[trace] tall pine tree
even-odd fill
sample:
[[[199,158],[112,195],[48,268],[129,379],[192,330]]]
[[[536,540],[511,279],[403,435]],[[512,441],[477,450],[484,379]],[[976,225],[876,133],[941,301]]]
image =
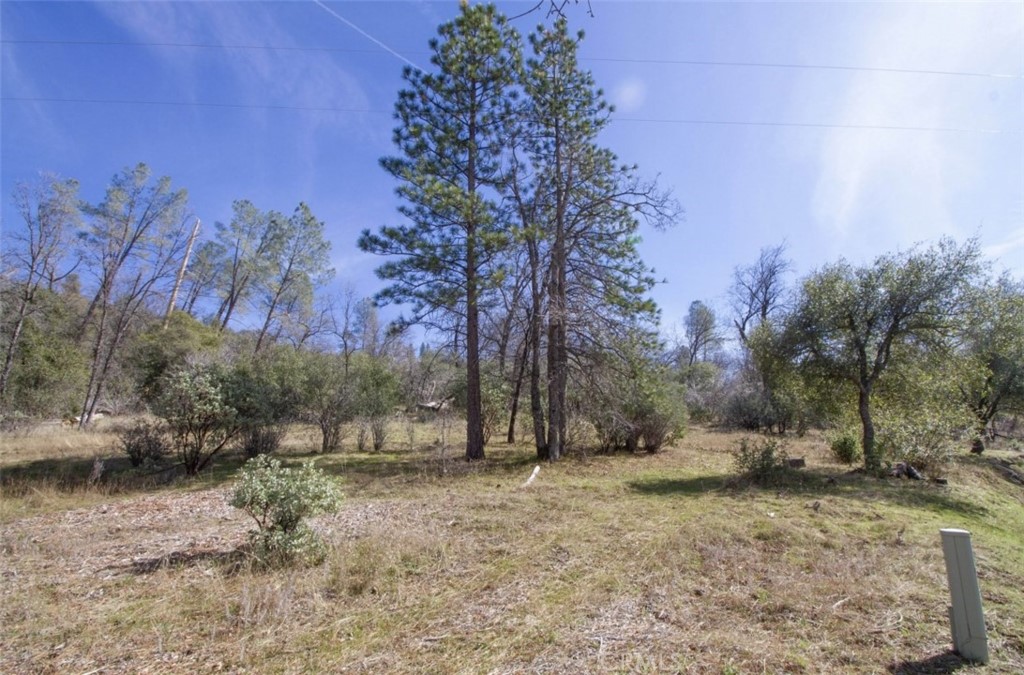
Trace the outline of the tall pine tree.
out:
[[[588,71],[579,69],[576,46],[583,35],[570,36],[565,18],[559,18],[551,28],[540,27],[530,38],[533,53],[522,73],[526,102],[516,135],[517,143],[510,194],[517,206],[531,267],[532,323],[530,333],[534,351],[531,361],[531,402],[539,458],[558,459],[564,450],[566,431],[566,400],[572,342],[589,342],[587,350],[605,340],[606,336],[655,316],[653,304],[645,297],[653,282],[650,272],[637,253],[639,215],[658,227],[672,223],[678,208],[669,197],[638,178],[634,167],[620,166],[614,154],[598,145],[598,136],[609,120],[610,110]],[[540,398],[540,348],[542,332],[546,338],[547,430]]]
[[[395,109],[399,124],[393,136],[400,155],[383,159],[382,166],[400,182],[398,193],[403,202],[399,210],[409,223],[383,227],[376,233],[364,231],[358,243],[363,251],[397,257],[378,268],[378,276],[392,283],[379,295],[379,300],[412,304],[418,321],[441,313],[450,324],[465,327],[467,394],[467,460],[484,458],[480,372],[479,317],[482,297],[497,277],[496,254],[507,245],[507,229],[503,227],[497,199],[503,178],[502,161],[507,142],[515,77],[520,68],[519,37],[492,5],[463,5],[459,17],[439,28],[439,38],[431,41],[433,73],[406,68],[404,77],[409,87],[400,93]]]

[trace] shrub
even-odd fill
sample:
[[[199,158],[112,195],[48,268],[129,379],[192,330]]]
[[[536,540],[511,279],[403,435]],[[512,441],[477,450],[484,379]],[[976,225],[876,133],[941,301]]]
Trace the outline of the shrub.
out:
[[[759,392],[749,389],[742,389],[731,394],[725,405],[723,422],[730,428],[757,431],[770,425],[772,417],[770,407],[764,396]]]
[[[788,457],[781,444],[775,439],[766,437],[756,444],[749,439],[745,438],[740,441],[738,449],[734,453],[734,464],[737,471],[742,477],[758,485],[771,485],[783,478],[789,472]]]
[[[241,434],[238,444],[245,456],[250,459],[261,455],[271,454],[278,449],[286,431],[283,427],[275,426],[249,426]]]
[[[509,405],[513,394],[512,386],[506,378],[501,376],[493,366],[485,366],[481,375],[481,407],[483,435],[485,444],[490,442],[492,435],[499,431],[499,427],[509,419],[510,409]]]
[[[643,448],[650,453],[658,452],[664,444],[670,443],[685,430],[687,418],[687,410],[681,393],[667,384],[651,393],[635,411],[635,423],[638,434],[643,437]]]
[[[357,425],[356,445],[358,452],[362,453],[367,451],[367,442],[369,435],[369,422],[365,419],[359,419]]]
[[[647,361],[630,361],[631,371],[624,382],[621,373],[611,370],[605,374],[608,380],[595,382],[595,386],[584,394],[580,410],[596,431],[601,452],[624,450],[633,453],[642,449],[650,453],[657,452],[685,430],[687,415],[682,385],[670,382],[661,368],[651,366]]]
[[[372,438],[372,444],[375,452],[380,452],[383,448],[388,436],[388,424],[389,418],[381,416],[371,419],[370,423]]]
[[[158,423],[150,423],[141,421],[135,423],[121,431],[118,436],[117,445],[127,456],[132,467],[139,467],[149,463],[157,463],[162,461],[171,450],[166,435],[166,430]]]
[[[253,362],[237,363],[223,374],[221,386],[225,403],[236,411],[236,421],[240,435],[238,446],[248,458],[276,450],[285,433],[287,424],[299,418],[304,386],[302,364],[292,349],[275,349],[261,355]]]
[[[940,469],[951,461],[955,445],[953,438],[953,431],[948,423],[943,420],[925,415],[916,420],[904,420],[898,424],[891,424],[880,428],[877,437],[878,446],[884,457],[893,462],[904,462],[921,471],[934,471]]]
[[[829,438],[830,448],[834,457],[838,461],[849,465],[859,461],[862,455],[860,440],[854,430],[847,428],[836,433]]]
[[[957,445],[956,439],[964,432],[974,429],[975,418],[972,412],[937,385],[929,390],[919,384],[915,400],[909,394],[896,401],[881,406],[876,416],[876,443],[881,456],[888,462],[904,462],[921,471],[927,472],[939,470],[951,460]]]
[[[324,453],[334,452],[338,450],[344,437],[345,424],[355,418],[355,397],[353,383],[345,372],[343,359],[340,355],[304,352],[304,377],[302,385],[302,417],[307,421],[316,424],[320,432],[320,451]]]
[[[194,368],[175,372],[166,378],[161,394],[154,407],[157,414],[165,420],[175,448],[188,476],[196,475],[236,436],[240,429],[236,410],[225,402],[218,371],[212,369]]]
[[[752,431],[764,431],[783,435],[790,431],[794,431],[801,436],[805,433],[816,413],[807,402],[808,394],[792,381],[775,382],[775,389],[765,390],[763,384],[750,382],[738,382],[728,395],[723,406],[722,422],[727,427]]]
[[[0,432],[7,433],[15,433],[32,427],[32,419],[27,415],[18,411],[5,411],[0,413]]]
[[[600,452],[608,453],[624,449],[635,450],[639,442],[639,435],[634,430],[629,422],[620,412],[611,407],[595,406],[596,410],[591,411],[590,416],[592,424],[597,434]]]
[[[681,367],[681,379],[685,387],[684,400],[689,416],[696,422],[710,424],[717,422],[723,415],[726,391],[723,371],[721,367],[711,362],[696,362],[691,365]]]
[[[127,345],[124,361],[130,368],[136,388],[145,402],[150,403],[159,398],[162,381],[165,375],[176,369],[184,367],[187,363],[209,358],[220,345],[223,337],[218,329],[204,324],[184,312],[174,310],[166,323],[154,322]]]
[[[241,477],[229,504],[243,510],[253,518],[258,528],[249,532],[255,560],[269,566],[285,565],[293,563],[316,565],[323,561],[326,555],[326,546],[320,537],[302,521],[306,518],[321,513],[333,512],[337,509],[341,496],[333,481],[309,461],[298,469],[283,468],[278,459],[263,455],[248,461],[241,471]]]
[[[330,409],[325,408],[318,413],[316,419],[321,435],[321,452],[326,453],[334,452],[339,449],[344,438],[344,423],[347,419],[347,414],[339,414],[337,408]]]
[[[564,441],[566,450],[571,452],[581,450],[594,441],[595,429],[593,425],[580,410],[577,401],[576,405],[569,405],[569,414],[566,421],[566,429]],[[522,415],[518,424],[521,436],[529,433],[528,438],[533,439],[532,417],[529,411],[525,411]]]
[[[68,328],[76,323],[72,302],[67,302],[59,295],[41,289],[33,314],[26,317],[17,347],[2,405],[4,413],[0,415],[8,425],[20,421],[16,415],[21,414],[20,420],[62,417],[79,414],[82,404],[81,395],[87,389],[89,373],[89,359],[86,351],[78,347],[78,336]],[[3,316],[4,339],[9,337],[6,311],[0,311]],[[14,307],[6,303],[8,297],[1,297],[0,304],[6,310]],[[7,286],[7,276],[2,285]]]

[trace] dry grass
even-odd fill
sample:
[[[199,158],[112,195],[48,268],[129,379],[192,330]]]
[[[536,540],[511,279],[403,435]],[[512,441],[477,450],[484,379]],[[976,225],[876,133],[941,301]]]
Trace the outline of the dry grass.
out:
[[[247,568],[242,547],[248,523],[224,503],[233,457],[196,486],[126,487],[109,496],[92,487],[69,492],[53,484],[52,501],[31,507],[31,489],[7,497],[3,524],[0,672],[495,672],[901,672],[950,672],[963,665],[949,650],[946,583],[937,530],[952,525],[972,530],[980,566],[993,662],[977,673],[1024,672],[1024,490],[1004,480],[983,458],[965,457],[949,471],[949,487],[848,475],[816,438],[793,441],[789,453],[807,458],[808,467],[782,485],[768,490],[728,486],[735,435],[694,430],[674,448],[655,456],[576,457],[543,468],[531,487],[521,487],[534,465],[528,449],[495,444],[486,463],[469,466],[440,451],[431,425],[422,425],[410,443],[396,429],[391,453],[319,456],[318,464],[341,475],[347,499],[341,511],[313,522],[333,546],[328,563],[316,569],[260,572]],[[43,479],[5,457],[25,484]],[[49,461],[42,447],[33,461]]]

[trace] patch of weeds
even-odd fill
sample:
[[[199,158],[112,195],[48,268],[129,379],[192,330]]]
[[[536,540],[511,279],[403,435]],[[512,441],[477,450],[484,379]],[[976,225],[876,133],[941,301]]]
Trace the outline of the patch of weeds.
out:
[[[751,535],[756,541],[767,542],[780,541],[785,539],[785,533],[780,529],[770,522],[758,520],[754,524],[751,531]]]

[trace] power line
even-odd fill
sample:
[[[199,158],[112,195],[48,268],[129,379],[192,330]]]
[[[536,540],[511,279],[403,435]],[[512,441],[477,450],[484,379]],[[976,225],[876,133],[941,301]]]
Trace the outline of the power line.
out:
[[[1024,79],[1024,75],[949,70],[814,64],[775,63],[771,62],[628,58],[616,57],[580,57],[581,61],[642,64],[704,66],[842,71],[970,77],[1002,79]],[[294,52],[354,53],[381,54],[380,50],[331,47],[314,47],[173,42],[100,41],[96,40],[58,40],[2,39],[1,44],[87,46],[162,47],[173,48],[259,50]],[[398,51],[384,45],[371,36],[367,36],[389,53],[412,65],[404,55],[427,55],[429,51]],[[351,26],[347,20],[341,19]]]
[[[747,121],[734,121],[695,119],[669,119],[612,117],[613,121],[653,123],[699,125],[746,126],[808,128],[871,130],[899,131],[944,132],[975,133],[986,134],[1021,133],[1021,130],[988,129],[951,127],[929,127],[894,125],[868,125],[817,123]]]
[[[812,69],[842,71],[937,75],[975,77],[1005,79],[1024,79],[1024,75],[1020,75],[924,69],[831,65],[823,65],[726,61],[615,58],[609,57],[591,57],[585,60],[605,62],[680,65],[718,66],[787,69]]]
[[[138,47],[157,47],[211,49],[259,50],[276,51],[357,53],[380,54],[382,50],[374,49],[368,49],[333,47],[314,47],[266,45],[218,44],[208,43],[164,42],[109,41],[87,40],[38,40],[2,39],[0,44],[51,45],[82,46],[115,46]],[[403,52],[407,54],[429,54],[425,51],[418,52]]]
[[[928,127],[908,125],[872,125],[758,121],[738,121],[703,119],[641,118],[615,116],[611,118],[613,122],[695,125],[739,126],[864,130],[967,133],[990,134],[1020,134],[1022,130],[1012,129],[991,129],[948,127]],[[364,108],[347,108],[327,106],[309,106],[233,103],[172,101],[129,99],[104,99],[25,97],[1,97],[0,101],[8,102],[64,103],[110,105],[126,105],[221,108],[231,109],[278,110],[307,112],[358,113],[373,114],[392,114],[391,110]]]
[[[1,97],[0,101],[9,102],[71,103],[82,104],[102,104],[185,107],[204,107],[238,109],[288,110],[292,111],[389,114],[390,110],[286,105],[232,103],[142,100],[134,99],[89,99],[67,98],[29,97]]]

